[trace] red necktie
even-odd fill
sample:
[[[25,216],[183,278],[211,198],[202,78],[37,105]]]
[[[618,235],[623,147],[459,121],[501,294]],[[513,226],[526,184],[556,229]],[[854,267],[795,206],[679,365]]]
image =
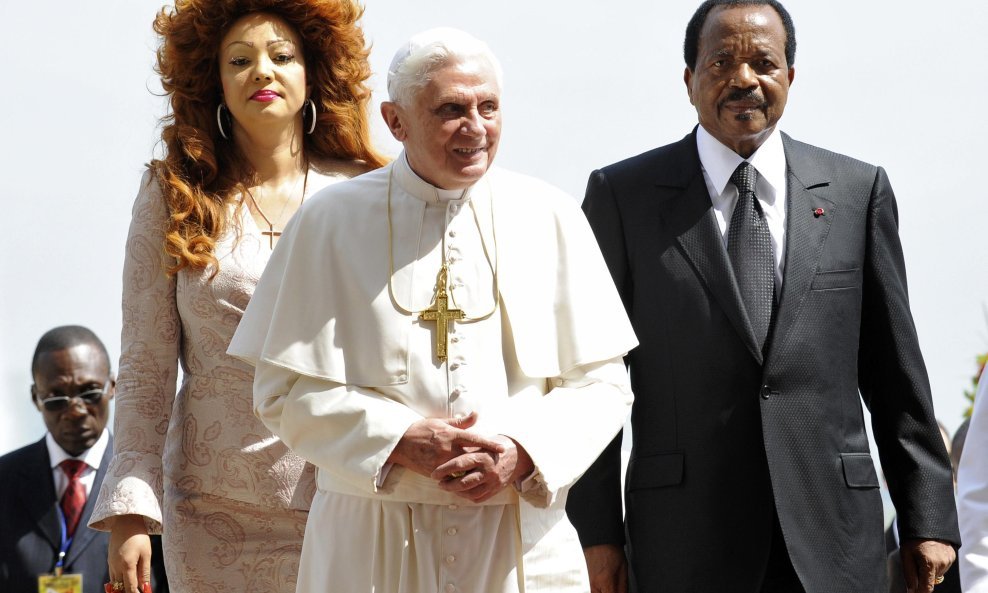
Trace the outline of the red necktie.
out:
[[[86,492],[85,487],[79,479],[87,465],[84,461],[72,459],[63,460],[59,465],[70,480],[61,500],[61,506],[66,522],[66,538],[72,538],[80,520],[86,501]]]

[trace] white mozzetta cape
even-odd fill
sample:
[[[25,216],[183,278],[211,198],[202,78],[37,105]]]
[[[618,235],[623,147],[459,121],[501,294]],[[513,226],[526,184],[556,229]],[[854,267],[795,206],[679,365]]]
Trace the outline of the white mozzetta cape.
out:
[[[227,352],[254,364],[260,359],[305,375],[341,383],[371,387],[407,383],[410,317],[394,308],[387,289],[389,269],[386,201],[390,171],[395,168],[392,192],[392,218],[395,223],[395,270],[399,272],[410,263],[400,258],[416,252],[418,222],[423,218],[425,203],[406,194],[409,183],[424,183],[409,169],[402,154],[393,164],[332,187],[307,202],[285,230]],[[519,364],[529,377],[554,377],[583,364],[604,361],[629,351],[638,344],[586,219],[570,196],[536,179],[494,168],[469,190],[472,200],[489,202],[493,190],[501,304],[507,312]]]

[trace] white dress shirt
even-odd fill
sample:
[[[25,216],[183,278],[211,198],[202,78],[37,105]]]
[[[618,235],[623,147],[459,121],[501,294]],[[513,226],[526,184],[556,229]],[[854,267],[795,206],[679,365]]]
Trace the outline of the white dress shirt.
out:
[[[738,190],[730,181],[730,177],[741,162],[748,161],[758,172],[755,193],[764,213],[771,235],[775,261],[776,295],[782,287],[786,226],[787,166],[780,131],[776,128],[754,154],[745,159],[717,140],[700,125],[697,130],[697,147],[705,180],[725,246],[728,240],[727,233],[738,196]]]
[[[76,457],[71,456],[57,444],[50,432],[46,434],[45,441],[50,459],[57,499],[60,500],[68,486],[69,479],[65,473],[58,465],[63,461],[69,459],[83,460],[87,465],[80,478],[80,482],[84,485],[87,499],[92,489],[95,479],[96,473],[99,468],[109,440],[109,432],[105,427],[99,438],[93,446],[81,455]]]

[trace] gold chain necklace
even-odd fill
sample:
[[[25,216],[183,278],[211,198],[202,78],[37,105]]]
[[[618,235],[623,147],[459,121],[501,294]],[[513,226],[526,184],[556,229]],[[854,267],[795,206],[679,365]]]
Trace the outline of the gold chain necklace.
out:
[[[269,245],[270,249],[274,249],[274,240],[282,235],[282,231],[276,231],[272,222],[265,214],[249,189],[248,188],[247,193],[254,207],[260,215],[269,228],[267,231],[261,231],[261,235],[269,237]],[[304,179],[303,184],[302,195],[300,203],[304,203],[305,194],[307,187],[308,167],[307,165],[304,174],[298,177],[292,187],[291,194],[294,194],[300,179]],[[290,198],[283,206],[278,219],[280,219],[291,200]]]
[[[448,326],[450,322],[475,322],[489,318],[497,309],[499,297],[498,278],[498,259],[496,231],[494,221],[493,191],[489,181],[492,240],[494,244],[494,258],[492,262],[479,220],[472,198],[469,203],[480,237],[482,247],[493,277],[492,287],[494,304],[490,311],[480,316],[469,316],[461,309],[448,309],[448,262],[446,252],[446,227],[445,222],[441,242],[441,250],[442,264],[437,276],[434,301],[430,307],[417,313],[399,303],[393,288],[394,264],[391,195],[394,164],[389,171],[387,193],[387,217],[389,260],[388,288],[390,297],[396,308],[403,313],[409,315],[418,315],[420,320],[436,322],[436,339],[435,350],[437,359],[444,362],[447,358],[447,350]]]

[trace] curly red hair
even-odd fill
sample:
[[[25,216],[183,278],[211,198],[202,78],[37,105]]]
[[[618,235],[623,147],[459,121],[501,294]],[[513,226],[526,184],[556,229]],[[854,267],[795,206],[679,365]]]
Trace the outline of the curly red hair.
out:
[[[149,164],[159,183],[170,213],[163,250],[176,261],[168,271],[171,275],[186,267],[218,266],[213,252],[216,242],[227,229],[229,207],[255,179],[254,169],[233,143],[222,139],[216,120],[216,107],[223,99],[219,70],[219,46],[226,29],[238,19],[251,12],[271,13],[291,24],[302,39],[307,78],[318,113],[315,132],[303,136],[306,158],[358,160],[373,168],[385,164],[385,159],[371,147],[367,107],[371,93],[366,81],[371,75],[363,33],[357,24],[363,9],[352,0],[176,0],[173,8],[163,8],[155,18],[154,29],[163,41],[157,52],[157,69],[172,110],[162,120],[165,157]]]

